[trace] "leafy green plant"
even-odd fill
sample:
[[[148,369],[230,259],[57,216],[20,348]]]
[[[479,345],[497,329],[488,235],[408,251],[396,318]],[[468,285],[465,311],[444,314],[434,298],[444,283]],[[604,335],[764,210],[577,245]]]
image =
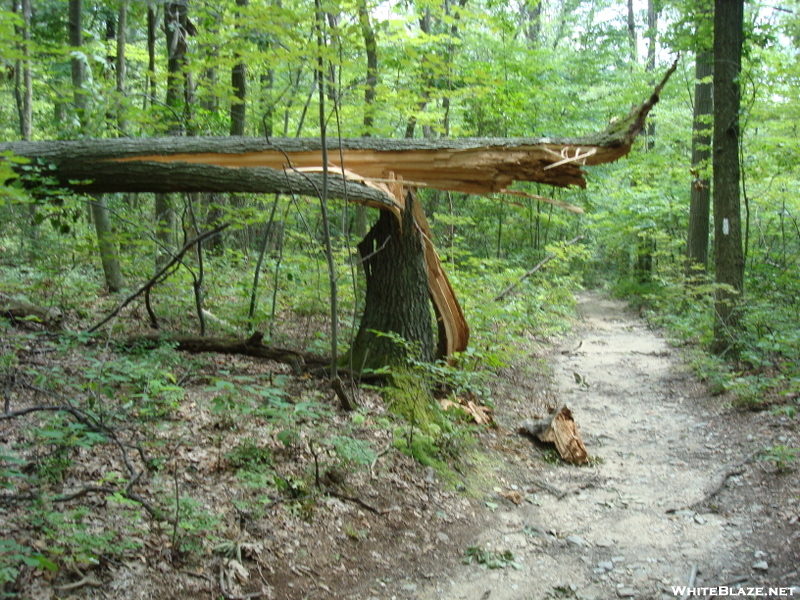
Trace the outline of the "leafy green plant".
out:
[[[215,532],[220,524],[221,518],[204,507],[201,502],[189,496],[183,496],[178,499],[177,508],[177,518],[173,534],[173,543],[180,552],[199,552],[203,550],[203,540],[216,541]]]
[[[792,468],[800,453],[800,448],[793,448],[782,445],[776,445],[764,449],[760,456],[761,460],[772,462],[780,473],[788,471]]]
[[[97,444],[106,443],[105,436],[83,423],[66,420],[57,416],[47,420],[42,426],[31,428],[31,435],[34,446],[40,449],[51,447],[50,451],[41,453],[37,460],[37,472],[40,478],[52,482],[61,481],[72,463],[71,456],[74,450],[78,448],[90,449]]]
[[[226,454],[226,458],[233,468],[254,471],[262,471],[272,466],[272,452],[267,448],[260,446],[254,438],[246,438],[230,451]]]
[[[121,521],[116,528],[107,528],[103,522],[96,519],[87,506],[61,512],[55,510],[42,503],[34,520],[38,522],[47,542],[47,553],[49,557],[66,565],[97,565],[101,556],[122,556],[141,547],[141,543],[132,539],[130,535],[138,521],[138,511],[132,507],[129,519]]]
[[[372,464],[377,457],[377,455],[369,442],[352,437],[343,435],[337,435],[328,439],[328,443],[332,445],[339,460],[346,466],[351,466],[364,467]]]
[[[23,472],[19,470],[19,466],[26,464],[26,462],[10,451],[0,447],[0,488],[10,489],[15,487],[14,480],[26,479],[26,477]]]
[[[509,550],[495,551],[489,550],[479,547],[468,547],[461,562],[465,564],[470,564],[474,562],[490,569],[502,569],[508,566],[518,570],[522,568],[515,560],[513,553]]]
[[[30,547],[24,546],[12,539],[0,539],[0,594],[4,595],[1,590],[8,584],[14,583],[19,575],[21,566],[26,565],[33,568],[55,571],[58,570],[58,566],[42,554],[33,550]]]

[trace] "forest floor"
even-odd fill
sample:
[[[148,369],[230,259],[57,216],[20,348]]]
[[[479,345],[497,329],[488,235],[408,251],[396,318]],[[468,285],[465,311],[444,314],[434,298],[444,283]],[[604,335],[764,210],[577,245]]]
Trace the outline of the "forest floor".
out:
[[[779,469],[760,455],[766,447],[800,447],[797,418],[734,409],[726,396],[711,396],[684,364],[680,353],[622,303],[585,291],[578,298],[579,321],[568,338],[548,342],[528,340],[512,365],[503,368],[492,384],[496,426],[479,431],[475,447],[462,453],[460,484],[392,449],[392,431],[373,425],[390,416],[378,394],[362,390],[359,424],[337,409],[334,397],[312,378],[293,378],[285,385],[297,412],[307,398],[330,403],[332,412],[322,420],[332,432],[320,441],[320,428],[296,424],[296,439],[280,439],[273,424],[255,413],[232,424],[212,401],[209,386],[221,373],[249,382],[288,377],[286,365],[242,357],[206,357],[187,365],[186,396],[173,418],[149,430],[161,466],[154,471],[131,452],[129,468],[142,472],[134,491],[152,505],[175,506],[180,525],[152,518],[134,504],[93,492],[59,504],[72,516],[57,531],[70,531],[69,523],[82,523],[68,545],[35,519],[55,519],[49,508],[17,502],[0,507],[0,535],[51,554],[57,550],[76,567],[52,573],[26,568],[6,591],[19,598],[160,599],[226,598],[392,600],[541,600],[554,598],[658,600],[683,596],[672,586],[772,588],[800,597],[800,474],[790,460]],[[572,411],[591,458],[589,465],[575,468],[560,461],[554,451],[518,433],[520,422],[565,403]],[[75,451],[71,468],[52,492],[65,495],[110,472],[126,472],[114,443]],[[339,473],[332,453],[337,430],[367,442],[378,452],[371,464]],[[75,545],[87,545],[111,527],[118,527],[129,549],[114,538],[115,554],[94,549],[95,559],[75,557]],[[71,373],[89,369],[78,349],[59,366],[43,362],[46,356],[21,354],[21,361]],[[0,435],[11,446],[28,436],[17,420],[3,421]],[[14,410],[41,402],[27,387],[12,395]],[[270,469],[237,470],[236,464],[263,456]],[[118,437],[143,435],[120,427]]]

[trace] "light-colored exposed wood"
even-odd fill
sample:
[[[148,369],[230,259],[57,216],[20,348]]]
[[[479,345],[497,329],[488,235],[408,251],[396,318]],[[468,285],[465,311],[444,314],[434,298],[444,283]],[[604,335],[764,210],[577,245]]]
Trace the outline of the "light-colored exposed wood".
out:
[[[586,464],[588,460],[588,454],[577,428],[571,412],[566,406],[560,406],[548,418],[524,421],[519,428],[521,432],[537,437],[541,442],[554,443],[562,459],[573,464]]]

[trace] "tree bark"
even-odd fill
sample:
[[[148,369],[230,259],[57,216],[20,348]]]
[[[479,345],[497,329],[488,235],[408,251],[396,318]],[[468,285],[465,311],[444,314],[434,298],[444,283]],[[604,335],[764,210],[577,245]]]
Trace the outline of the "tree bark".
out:
[[[150,105],[152,106],[156,99],[157,89],[155,77],[156,59],[156,42],[157,18],[155,6],[148,1],[147,12],[147,43],[148,53],[147,90],[149,94]],[[145,109],[147,108],[146,99],[143,105]]]
[[[677,65],[677,61],[668,71],[649,99],[603,131],[583,137],[393,139],[367,138],[329,139],[327,145],[331,151],[332,172],[344,167],[363,178],[375,178],[385,182],[391,173],[403,178],[408,185],[477,194],[487,194],[505,190],[516,181],[533,181],[561,187],[586,186],[582,167],[613,162],[628,153],[634,140],[644,127],[647,114],[658,101],[660,92]],[[157,163],[196,163],[239,169],[242,173],[261,166],[281,170],[289,163],[296,168],[318,169],[321,164],[319,140],[314,138],[240,138],[166,137],[162,138],[0,143],[0,151],[11,151],[22,156],[46,158],[56,166],[55,176],[63,186],[90,191],[160,191],[165,189],[187,191],[220,191],[213,182],[181,180],[187,188],[158,179]],[[237,185],[230,179],[232,186],[228,191],[249,191],[253,183]],[[140,176],[152,172],[154,180],[133,181],[129,176],[135,172]],[[285,185],[265,191],[289,191]],[[343,165],[338,164],[340,148],[344,157]],[[82,186],[70,180],[83,180]]]
[[[19,127],[20,135],[23,140],[30,140],[32,133],[32,73],[30,53],[31,33],[31,0],[21,0],[20,8],[22,15],[23,23],[20,34],[22,40],[21,47],[22,59],[17,61],[15,72],[15,96],[19,118]],[[16,12],[18,5],[15,0],[12,6]]]
[[[433,361],[434,349],[432,318],[422,236],[413,218],[413,204],[418,201],[410,191],[407,196],[402,225],[386,211],[382,212],[379,219],[358,247],[366,275],[366,306],[359,328],[346,362],[358,373],[366,369],[376,369],[389,365],[401,365],[409,357],[428,362]],[[375,332],[394,334],[406,342],[407,346],[390,336],[376,334]]]
[[[169,1],[164,4],[164,21],[163,25],[166,41],[168,61],[168,75],[167,80],[166,103],[171,112],[167,117],[169,135],[182,135],[186,125],[186,117],[187,104],[185,98],[187,89],[184,71],[188,47],[187,40],[188,5],[182,2],[175,2]]]
[[[118,100],[117,117],[118,125],[120,132],[124,135],[127,130],[127,103],[125,99],[126,91],[126,84],[127,68],[126,57],[128,0],[120,0],[118,12],[118,22],[116,47],[116,90],[119,96]]]
[[[524,21],[525,23],[524,29],[526,40],[527,38],[529,48],[534,49],[542,46],[542,16],[544,0],[527,0],[522,7]]]
[[[245,132],[246,114],[246,106],[247,68],[245,62],[238,62],[234,66],[231,72],[231,84],[235,100],[231,102],[230,113],[230,136],[244,136]],[[236,0],[237,7],[247,7],[249,3],[248,0]],[[242,18],[240,14],[238,18]]]
[[[657,24],[659,11],[656,5],[658,0],[648,0],[647,15],[647,34],[648,42],[646,68],[647,73],[654,73],[656,66],[657,43],[658,29]],[[647,149],[652,150],[655,145],[655,122],[652,118],[648,123],[647,132]]]
[[[106,284],[110,292],[119,292],[124,286],[124,280],[121,269],[109,215],[104,196],[100,194],[95,196],[91,204],[98,242],[98,248],[105,277]]]
[[[710,224],[710,212],[711,190],[709,174],[711,155],[711,134],[713,114],[712,83],[710,79],[713,73],[713,54],[708,51],[700,51],[696,57],[692,149],[692,169],[693,178],[690,191],[690,207],[687,246],[687,275],[691,276],[696,269],[706,270],[708,263],[708,247]]]
[[[367,61],[364,94],[363,136],[367,137],[371,136],[374,125],[374,103],[378,81],[378,54],[377,37],[371,22],[366,0],[358,0],[357,5],[359,24],[365,47]]]
[[[86,112],[88,104],[88,99],[83,86],[85,79],[85,62],[78,56],[73,56],[70,61],[71,65],[71,73],[74,92],[74,103],[82,128],[85,123],[87,117]],[[82,45],[82,4],[81,0],[69,0],[69,7],[68,28],[70,45],[76,53],[80,54]]]
[[[627,0],[627,26],[630,49],[630,59],[632,63],[638,62],[638,42],[636,32],[635,15],[633,5],[633,0]]]
[[[716,294],[713,350],[719,354],[736,348],[735,335],[740,325],[739,321],[744,270],[740,200],[739,128],[740,92],[739,78],[741,67],[743,28],[743,0],[716,0],[714,22],[714,121],[713,144],[713,189],[716,281],[720,286]]]

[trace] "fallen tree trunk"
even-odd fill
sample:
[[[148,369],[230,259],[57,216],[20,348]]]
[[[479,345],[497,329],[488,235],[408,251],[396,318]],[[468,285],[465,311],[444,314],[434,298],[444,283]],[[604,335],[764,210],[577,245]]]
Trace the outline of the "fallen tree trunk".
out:
[[[546,443],[554,443],[562,459],[573,464],[586,464],[588,460],[588,455],[570,410],[565,406],[560,406],[548,418],[524,421],[520,426],[520,432],[533,436]]]
[[[0,315],[14,320],[29,321],[34,321],[41,324],[50,329],[61,329],[61,322],[64,314],[56,307],[47,308],[34,305],[28,302],[11,298],[3,294],[0,294]]]
[[[319,169],[322,164],[320,139],[314,138],[255,138],[166,137],[162,138],[125,138],[1,143],[0,151],[38,160],[49,167],[44,174],[55,177],[62,186],[87,192],[167,192],[174,191],[211,192],[215,191],[272,193],[289,191],[318,195],[308,183],[311,173],[304,176],[293,169]],[[676,60],[648,100],[632,110],[627,117],[614,122],[604,131],[582,137],[389,139],[372,138],[328,139],[327,144],[330,174],[347,171],[378,184],[396,175],[410,187],[425,187],[476,194],[487,194],[506,191],[515,181],[532,181],[560,187],[587,185],[581,167],[612,162],[628,153],[634,140],[644,126],[647,114],[658,101],[661,90],[678,65]],[[354,194],[369,193],[353,185],[353,194],[342,186],[330,190],[331,197],[354,199]],[[391,205],[392,195],[385,194],[383,200]]]
[[[231,338],[214,338],[172,335],[151,334],[131,337],[124,342],[125,347],[143,347],[150,348],[162,343],[175,344],[176,350],[194,353],[214,353],[243,355],[272,360],[290,365],[295,374],[301,374],[311,367],[318,368],[328,366],[329,360],[320,356],[288,349],[265,346],[260,342],[264,334],[257,333],[246,340]]]

